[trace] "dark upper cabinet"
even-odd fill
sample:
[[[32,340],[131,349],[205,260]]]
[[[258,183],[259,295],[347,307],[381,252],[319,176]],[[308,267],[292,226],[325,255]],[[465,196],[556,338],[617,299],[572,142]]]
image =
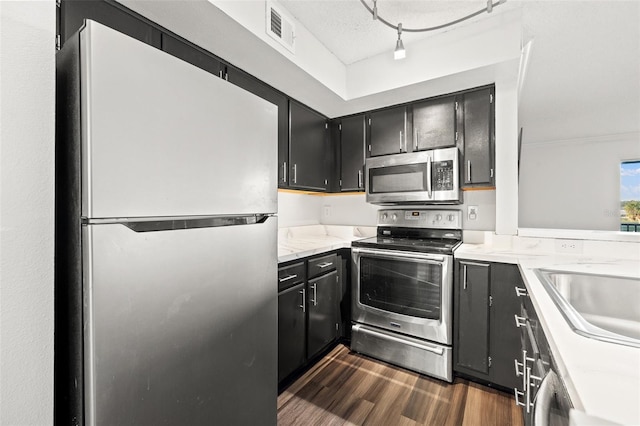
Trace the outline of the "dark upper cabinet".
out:
[[[463,147],[462,186],[494,186],[494,117],[493,88],[484,88],[484,89],[467,92],[463,94],[463,116],[462,120],[463,130]]]
[[[229,65],[224,65],[224,77],[230,82],[278,106],[278,186],[282,187],[288,185],[288,164],[289,144],[288,133],[289,123],[288,98],[284,95],[248,74],[236,68]]]
[[[289,156],[290,160],[289,173],[289,186],[293,188],[306,189],[318,191],[326,191],[329,183],[329,170],[331,153],[328,135],[328,123],[325,117],[301,104],[290,100],[289,107],[289,129],[290,133]]]
[[[364,173],[365,151],[365,114],[343,118],[339,126],[340,144],[340,191],[360,191],[364,190]]]
[[[215,75],[219,75],[221,68],[221,62],[206,51],[173,37],[163,33],[162,36],[162,50],[184,61]]]
[[[491,265],[467,262],[461,261],[457,270],[458,282],[456,287],[455,312],[457,328],[457,337],[454,343],[455,363],[457,367],[487,375],[489,371],[489,281],[490,277],[489,270]]]
[[[456,100],[455,96],[443,97],[416,103],[412,105],[413,127],[413,131],[411,137],[413,151],[429,150],[431,149],[455,146],[457,141],[456,134]]]
[[[368,116],[368,156],[375,156],[393,154],[407,152],[408,148],[407,131],[407,108],[404,106],[371,112]]]
[[[81,28],[85,19],[89,19],[93,20],[155,47],[161,48],[161,31],[140,19],[127,9],[113,1],[71,0],[63,0],[60,5],[60,30],[61,44],[63,45],[68,38]]]
[[[516,388],[519,384],[519,380],[514,373],[514,360],[520,360],[521,356],[520,330],[516,326],[514,318],[519,312],[520,302],[516,287],[523,289],[524,285],[517,266],[509,264],[474,262],[461,260],[456,262],[454,314],[454,370],[472,377],[506,388]]]

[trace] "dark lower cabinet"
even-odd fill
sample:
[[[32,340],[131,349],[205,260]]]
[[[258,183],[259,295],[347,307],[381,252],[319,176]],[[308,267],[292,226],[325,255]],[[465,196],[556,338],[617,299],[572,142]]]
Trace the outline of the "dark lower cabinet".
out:
[[[514,287],[523,287],[521,276],[517,266],[510,264],[456,260],[456,269],[454,295],[454,370],[466,376],[478,379],[483,382],[511,389],[518,385],[514,373],[514,360],[520,352],[520,334],[514,320],[514,315],[519,311],[520,303]]]
[[[457,288],[455,306],[458,329],[455,350],[457,354],[456,363],[458,367],[485,375],[489,374],[489,300],[490,294],[489,273],[490,265],[461,261],[459,265],[458,272],[462,277]]]
[[[338,276],[335,270],[318,278],[309,281],[308,286],[309,295],[308,300],[308,353],[310,358],[317,354],[328,345],[332,342],[336,340],[338,331],[338,311],[339,307],[338,292]]]
[[[278,298],[278,381],[280,382],[305,362],[306,324],[306,317],[305,308],[306,298],[304,282],[279,293]]]

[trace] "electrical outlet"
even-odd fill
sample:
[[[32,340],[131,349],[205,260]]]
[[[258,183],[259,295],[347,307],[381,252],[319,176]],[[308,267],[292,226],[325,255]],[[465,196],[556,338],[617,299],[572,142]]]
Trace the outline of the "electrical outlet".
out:
[[[583,253],[583,240],[557,239],[555,242],[555,249],[556,253],[579,254]]]
[[[323,211],[324,217],[330,217],[331,210],[331,206],[326,205],[324,206],[323,207]]]
[[[468,206],[468,214],[467,216],[469,220],[477,220],[478,206]]]

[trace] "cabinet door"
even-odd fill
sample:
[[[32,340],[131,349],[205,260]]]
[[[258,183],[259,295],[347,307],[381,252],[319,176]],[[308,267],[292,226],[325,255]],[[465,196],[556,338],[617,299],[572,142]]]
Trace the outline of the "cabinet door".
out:
[[[360,191],[364,189],[364,169],[365,153],[364,149],[365,145],[365,116],[363,114],[352,117],[343,118],[341,123],[340,138],[341,162],[341,191]]]
[[[327,134],[327,122],[325,117],[294,101],[290,101],[290,179],[289,183],[291,187],[305,189],[325,191],[328,184],[328,173],[327,160],[330,155]]]
[[[438,148],[455,146],[456,142],[456,107],[455,96],[449,96],[428,101],[417,103],[413,105],[413,126],[412,145],[414,151],[426,150]]]
[[[517,265],[493,263],[491,267],[491,294],[492,300],[490,330],[491,341],[490,350],[492,360],[491,371],[491,381],[507,388],[519,387],[521,380],[514,375],[514,359],[521,360],[520,339],[520,330],[515,326],[514,315],[520,315],[520,299],[516,291],[516,287],[525,288]]]
[[[310,359],[330,343],[336,339],[337,335],[338,284],[337,271],[334,271],[318,278],[309,281],[308,286],[308,356]]]
[[[248,74],[240,70],[229,65],[224,65],[225,71],[225,78],[230,82],[274,104],[278,107],[278,186],[282,187],[286,187],[288,183],[288,114],[288,98],[284,95]]]
[[[463,124],[464,128],[464,157],[463,186],[484,185],[493,185],[494,180],[493,127],[493,89],[488,88],[471,92],[465,93],[463,102],[464,112]]]
[[[85,19],[90,19],[158,48],[161,48],[161,32],[147,23],[137,18],[134,14],[124,7],[116,4],[104,1],[80,0],[66,0],[61,2],[60,9],[60,32],[62,45],[72,35],[81,28]]]
[[[461,368],[461,371],[469,373],[480,373],[488,376],[489,370],[489,295],[490,264],[484,264],[460,261],[458,270],[456,308],[455,306],[457,337],[454,342],[455,360],[456,368]]]
[[[305,284],[301,283],[280,293],[278,297],[278,381],[280,382],[305,362],[305,344],[306,322],[305,323],[306,295]]]
[[[369,113],[369,146],[368,148],[369,156],[375,156],[399,153],[407,151],[407,141],[406,136],[407,124],[407,112],[406,107],[398,107]]]

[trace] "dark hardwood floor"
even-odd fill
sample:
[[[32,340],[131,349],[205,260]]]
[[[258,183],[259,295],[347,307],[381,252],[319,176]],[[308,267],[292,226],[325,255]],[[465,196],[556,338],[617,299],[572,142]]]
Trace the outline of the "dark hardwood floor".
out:
[[[300,378],[278,396],[278,425],[371,425],[390,426],[413,425],[523,425],[521,409],[516,407],[512,396],[478,384],[457,378],[450,384],[390,365],[352,352],[345,345],[339,345]]]

